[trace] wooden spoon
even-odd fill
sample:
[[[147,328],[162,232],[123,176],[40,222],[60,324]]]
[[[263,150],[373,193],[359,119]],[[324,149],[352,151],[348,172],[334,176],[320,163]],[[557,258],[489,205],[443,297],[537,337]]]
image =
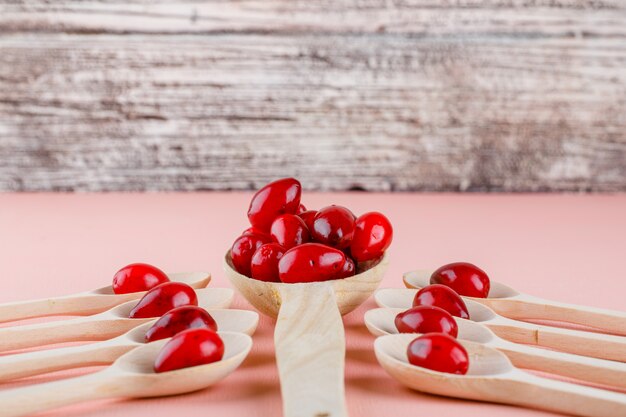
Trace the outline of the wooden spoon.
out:
[[[554,374],[589,382],[611,386],[626,390],[626,364],[617,362],[558,352],[548,350],[510,342],[497,336],[488,328],[480,323],[455,317],[459,330],[458,339],[466,340],[482,344],[496,349],[506,354],[513,364],[522,368],[535,370]],[[378,308],[366,312],[364,320],[367,327],[372,334],[376,336],[399,333],[395,325],[394,320],[397,314],[406,310],[397,308]]]
[[[81,317],[65,320],[2,328],[0,330],[0,352],[57,343],[75,341],[93,341],[106,340],[120,335],[142,324],[153,320],[153,318],[138,318],[132,319],[128,318],[130,311],[136,304],[138,300],[132,300],[103,312],[92,316]],[[207,288],[196,291],[198,298],[198,304],[204,308],[228,308],[233,301],[234,290],[227,288]]]
[[[499,315],[486,306],[464,297],[465,302],[468,308],[471,320],[483,324],[499,336],[509,341],[546,347],[565,352],[597,358],[626,362],[626,338],[614,335],[601,334],[546,326],[509,319]],[[417,290],[413,289],[381,289],[373,296],[380,307],[407,309],[412,306],[412,302]]]
[[[467,399],[508,404],[540,409],[586,417],[613,417],[626,415],[626,395],[614,392],[539,377],[515,368],[504,354],[494,349],[478,343],[460,340],[470,356],[470,367],[467,375],[458,375],[438,372],[408,364],[407,353],[408,344],[417,336],[413,334],[400,334],[378,337],[375,342],[375,353],[380,364],[390,375],[401,383],[413,389],[434,394]]]
[[[358,265],[358,275],[348,278],[322,282],[289,284],[266,282],[252,279],[240,274],[232,267],[230,252],[225,255],[224,269],[231,282],[252,305],[264,314],[277,319],[274,337],[285,417],[310,417],[314,416],[337,417],[347,417],[344,389],[345,336],[341,316],[353,310],[365,301],[374,291],[382,279],[388,263],[386,255],[377,262]]]
[[[154,319],[110,340],[76,346],[30,352],[0,357],[0,381],[2,382],[14,379],[74,368],[110,364],[123,354],[145,343],[144,339],[146,331],[158,320]],[[216,322],[220,331],[243,333],[251,335],[255,332],[258,322],[258,313],[246,310],[226,309],[207,309]]]
[[[71,315],[84,316],[99,313],[125,302],[141,298],[146,292],[140,292],[125,294],[114,294],[111,285],[94,290],[65,296],[35,300],[14,302],[0,304],[0,323],[36,317]],[[210,274],[205,272],[194,272],[190,273],[175,273],[167,274],[170,280],[186,283],[196,289],[206,288],[211,279]]]
[[[123,397],[128,398],[155,397],[180,394],[199,390],[214,384],[225,377],[237,368],[249,353],[252,343],[250,336],[240,333],[218,332],[225,343],[225,353],[221,361],[208,364],[161,373],[154,373],[153,365],[157,355],[163,346],[169,339],[159,340],[136,348],[119,357],[112,365],[99,372],[58,381],[1,391],[2,417],[18,417],[75,403],[98,399]]]
[[[595,328],[610,333],[621,335],[626,335],[626,312],[562,303],[543,299],[519,292],[501,283],[492,280],[488,298],[464,297],[488,306],[502,316],[515,319],[533,319],[550,320],[577,324]],[[406,287],[419,289],[429,285],[432,272],[419,270],[406,273],[403,277]]]

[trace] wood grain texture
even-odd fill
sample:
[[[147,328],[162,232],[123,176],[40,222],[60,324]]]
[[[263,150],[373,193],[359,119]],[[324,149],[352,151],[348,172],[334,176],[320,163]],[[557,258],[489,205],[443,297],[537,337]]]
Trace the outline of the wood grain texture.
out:
[[[40,1],[5,1],[0,4],[0,190],[172,190],[251,189],[279,176],[297,175],[308,189],[491,191],[626,191],[626,3],[619,1],[566,0],[362,1],[293,1],[279,0],[230,2],[160,1],[61,1],[51,3]]]

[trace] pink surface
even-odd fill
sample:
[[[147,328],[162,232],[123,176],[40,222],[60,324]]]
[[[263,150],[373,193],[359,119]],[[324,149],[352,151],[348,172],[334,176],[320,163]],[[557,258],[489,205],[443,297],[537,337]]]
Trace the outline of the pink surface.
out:
[[[401,287],[401,273],[413,269],[434,267],[454,260],[468,260],[482,266],[492,277],[525,292],[556,300],[624,310],[624,255],[626,247],[626,196],[540,195],[536,196],[367,194],[305,194],[303,202],[311,209],[333,203],[346,205],[356,213],[372,210],[384,211],[395,226],[395,241],[390,251],[391,265],[382,287]],[[250,194],[211,193],[207,194],[87,195],[0,195],[0,302],[74,293],[108,284],[117,267],[136,261],[153,263],[168,271],[209,270],[213,275],[211,286],[229,286],[221,267],[221,258],[234,239],[247,225],[245,214]],[[151,400],[103,401],[66,408],[46,415],[89,416],[280,416],[280,394],[273,352],[272,321],[262,317],[252,353],[241,368],[215,387],[189,395]],[[363,325],[363,312],[375,306],[372,300],[345,318],[347,337],[346,395],[351,416],[422,415],[453,416],[470,415],[493,416],[537,416],[551,414],[505,406],[478,403],[434,397],[405,389],[385,374],[376,361],[372,350],[373,340]],[[237,299],[236,307],[250,308],[243,300]],[[28,382],[52,379],[42,376]]]

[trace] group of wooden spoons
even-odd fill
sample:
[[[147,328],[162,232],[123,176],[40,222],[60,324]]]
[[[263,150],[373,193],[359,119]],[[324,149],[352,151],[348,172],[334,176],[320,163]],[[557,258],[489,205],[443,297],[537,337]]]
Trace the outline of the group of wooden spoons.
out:
[[[368,311],[365,316],[366,327],[377,337],[375,351],[379,363],[393,377],[410,388],[434,394],[476,400],[511,404],[588,417],[626,415],[626,317],[626,313],[553,302],[522,294],[502,284],[491,281],[481,269],[469,263],[456,263],[443,266],[435,271],[416,271],[405,274],[404,282],[408,289],[381,289],[376,292],[375,299],[380,308]],[[566,323],[582,326],[592,331],[575,330],[538,324],[522,320],[537,320]],[[567,378],[569,382],[546,377],[546,373]],[[523,371],[519,368],[542,372],[542,376]]]
[[[0,353],[64,342],[89,341],[94,343],[11,354],[0,356],[0,382],[67,369],[97,365],[110,365],[97,372],[53,382],[0,391],[1,415],[7,417],[21,416],[78,402],[113,397],[150,397],[178,394],[202,389],[222,379],[238,367],[247,356],[252,346],[251,334],[256,330],[259,315],[253,311],[228,309],[233,299],[233,290],[223,288],[206,288],[210,281],[210,275],[206,273],[165,274],[155,267],[144,264],[132,264],[120,270],[115,276],[112,285],[88,292],[51,299],[11,303],[0,305],[0,322],[47,316],[83,316],[74,318],[0,328]]]

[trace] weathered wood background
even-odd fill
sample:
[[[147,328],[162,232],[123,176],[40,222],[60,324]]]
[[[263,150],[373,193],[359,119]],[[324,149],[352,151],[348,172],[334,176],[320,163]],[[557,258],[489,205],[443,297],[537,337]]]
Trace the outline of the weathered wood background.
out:
[[[0,190],[172,190],[249,189],[278,176],[297,175],[309,189],[512,191],[626,191],[626,0],[373,0],[353,1],[327,0],[171,1],[147,0],[81,1],[1,1],[0,6]]]

